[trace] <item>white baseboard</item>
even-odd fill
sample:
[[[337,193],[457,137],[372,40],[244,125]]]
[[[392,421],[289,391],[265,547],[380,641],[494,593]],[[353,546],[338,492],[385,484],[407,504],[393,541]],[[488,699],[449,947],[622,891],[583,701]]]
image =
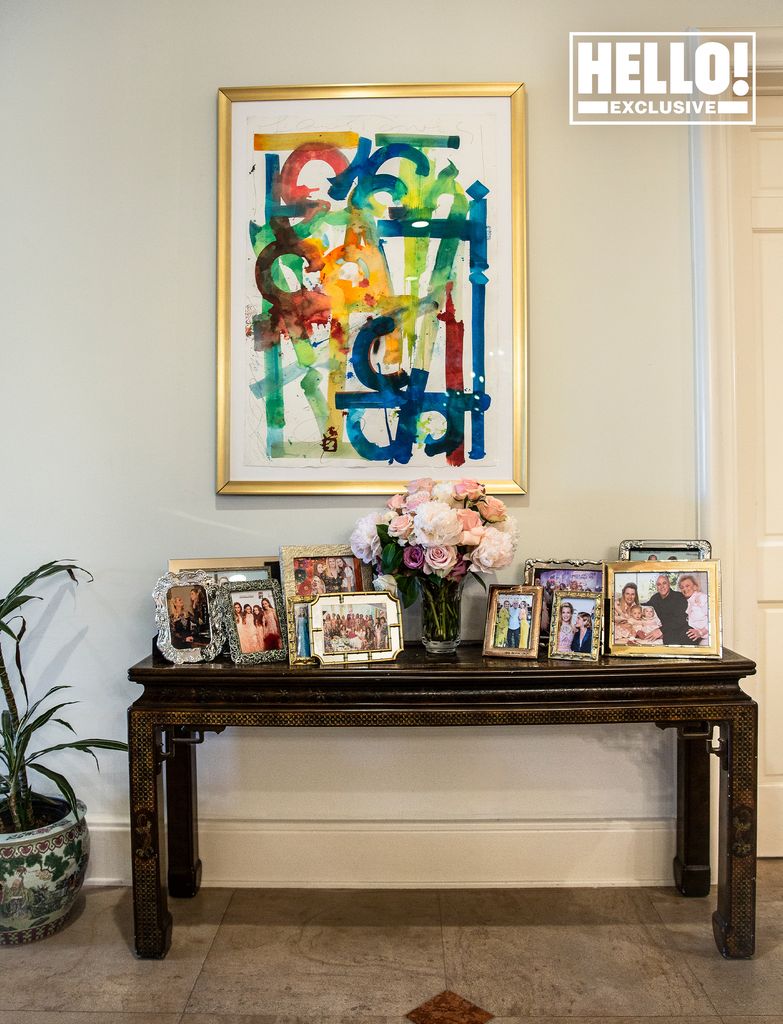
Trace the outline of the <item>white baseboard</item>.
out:
[[[671,884],[675,837],[674,820],[602,820],[598,821],[388,822],[364,821],[308,822],[201,820],[199,838],[204,886],[253,887],[492,887],[652,885]],[[128,884],[130,880],[129,832],[126,824],[91,822],[92,851],[87,884]]]
[[[758,855],[766,857],[783,857],[783,786],[762,783],[759,787],[759,834]]]

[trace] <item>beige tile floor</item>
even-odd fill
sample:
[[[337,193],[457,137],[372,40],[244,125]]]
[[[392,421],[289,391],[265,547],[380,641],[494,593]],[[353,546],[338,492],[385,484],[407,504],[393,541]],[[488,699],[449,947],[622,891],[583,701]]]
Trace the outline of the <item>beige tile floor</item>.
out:
[[[713,899],[685,900],[669,889],[431,890],[409,891],[203,890],[195,900],[171,901],[175,922],[173,946],[164,962],[134,959],[129,889],[86,889],[72,923],[59,935],[29,947],[0,949],[0,1024],[360,1024],[407,1024],[404,1014],[447,988],[493,1013],[497,1024],[589,1024],[610,1019],[614,1024],[783,1024],[783,859],[759,864],[758,951],[754,961],[723,961],[713,944],[710,923]]]

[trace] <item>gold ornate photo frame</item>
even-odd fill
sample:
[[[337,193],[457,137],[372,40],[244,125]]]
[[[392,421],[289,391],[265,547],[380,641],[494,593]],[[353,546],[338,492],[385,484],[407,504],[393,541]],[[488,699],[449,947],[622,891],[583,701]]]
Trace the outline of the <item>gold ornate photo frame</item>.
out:
[[[513,585],[500,585],[494,584],[489,587],[483,650],[483,656],[531,659],[536,658],[538,653],[542,595],[544,590],[539,586]],[[504,605],[512,604],[515,597],[525,610],[519,617],[519,626],[511,629],[512,613],[502,615]]]
[[[217,493],[389,494],[414,475],[449,479],[480,475],[494,494],[527,492],[527,331],[525,90],[521,82],[476,83],[224,88],[218,91],[217,415]]]
[[[596,661],[601,653],[603,628],[603,609],[604,597],[603,592],[569,591],[556,591],[554,598],[552,620],[548,643],[548,656],[553,659],[583,660]]]

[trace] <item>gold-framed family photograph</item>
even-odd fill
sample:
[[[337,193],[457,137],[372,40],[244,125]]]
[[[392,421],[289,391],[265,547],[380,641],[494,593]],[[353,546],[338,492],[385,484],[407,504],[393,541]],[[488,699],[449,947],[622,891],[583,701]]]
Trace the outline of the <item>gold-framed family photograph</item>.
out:
[[[409,477],[431,475],[447,480],[483,475],[495,493],[525,493],[527,485],[525,94],[522,82],[223,88],[218,91],[217,493],[359,494],[390,493]]]
[[[601,651],[603,618],[603,592],[587,592],[583,590],[557,590],[554,595],[551,625],[548,642],[548,653],[550,658],[597,661]]]
[[[720,590],[720,562],[713,560],[677,561],[676,567],[669,561],[652,560],[643,562],[622,561],[607,564],[607,586],[610,603],[609,650],[611,654],[656,657],[719,657],[722,650]]]
[[[386,592],[369,591],[347,594],[320,595],[311,601],[309,621],[311,654],[322,664],[387,661],[396,659],[403,647],[401,607],[399,601]]]
[[[553,613],[553,604],[556,593],[567,591],[583,591],[593,593],[604,590],[604,563],[600,561],[568,559],[529,559],[525,561],[524,580],[527,585],[540,585],[543,589],[540,630],[541,642],[548,641]]]
[[[619,560],[644,561],[675,561],[706,560],[712,558],[712,551],[710,542],[702,539],[686,540],[625,540],[619,543]]]
[[[494,584],[489,587],[486,622],[483,647],[483,654],[487,656],[535,659],[538,651],[542,598],[542,586],[512,585],[507,586]]]

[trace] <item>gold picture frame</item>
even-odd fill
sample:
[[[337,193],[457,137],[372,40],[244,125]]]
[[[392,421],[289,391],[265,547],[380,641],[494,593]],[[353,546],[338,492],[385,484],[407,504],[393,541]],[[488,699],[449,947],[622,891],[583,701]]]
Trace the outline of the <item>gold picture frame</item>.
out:
[[[552,659],[582,660],[597,661],[602,649],[603,617],[604,592],[590,592],[578,590],[556,591],[554,598],[551,627],[548,642],[548,656]],[[572,621],[574,622],[573,632],[567,644],[563,640],[562,629]],[[583,631],[577,627],[583,616],[590,620],[589,628]],[[571,608],[568,623],[562,622],[565,608]]]
[[[292,611],[292,605],[295,599],[316,597],[319,593],[330,594],[372,590],[372,567],[356,557],[349,545],[315,545],[297,546],[280,547],[280,567],[287,612],[289,651],[296,649],[295,627]],[[334,585],[333,581],[341,578],[341,567],[335,566],[333,570],[328,567],[329,560],[350,560],[353,579],[343,577],[346,587]],[[320,560],[326,563],[326,574],[317,572],[317,564]],[[305,659],[297,658],[297,664],[314,663],[315,658]],[[313,580],[317,576],[324,586],[313,587]],[[305,574],[305,580],[296,577],[303,570]],[[305,566],[303,562],[314,563]]]
[[[168,571],[173,573],[185,571],[203,571],[217,583],[226,583],[267,579],[273,579],[280,583],[280,568],[278,555],[266,555],[262,556],[241,556],[206,558],[168,559]]]
[[[489,588],[487,603],[487,612],[483,648],[483,656],[531,659],[537,658],[539,641],[541,609],[543,590],[541,586],[507,585],[492,584]],[[519,597],[530,612],[530,617],[523,622],[520,617],[520,635],[518,644],[508,643],[508,638],[511,633],[508,620],[505,624],[506,630],[505,636],[501,635],[503,628],[503,622],[498,623],[498,614],[501,610],[499,602],[503,597]],[[520,644],[525,637],[524,647]]]
[[[700,658],[718,658],[722,652],[721,593],[720,564],[719,560],[695,559],[688,561],[623,561],[607,563],[607,589],[609,601],[609,626],[608,649],[611,655],[637,657]],[[648,607],[655,613],[654,617],[644,612]],[[640,621],[639,629],[634,629],[635,621]]]
[[[394,661],[404,648],[401,606],[399,600],[388,593],[371,590],[364,592],[323,594],[312,600],[310,608],[310,641],[312,653],[320,664],[347,664]],[[357,621],[355,625],[352,619],[354,615]]]
[[[481,474],[482,462],[492,463],[499,478],[484,481],[493,493],[526,493],[528,464],[525,89],[519,82],[221,88],[218,92],[217,339],[217,492],[223,494],[390,494],[410,476],[432,475],[452,479]],[[460,213],[449,212],[456,251],[465,252],[464,261],[435,284],[423,275],[421,296],[405,270],[402,243],[424,238],[445,261],[445,217],[410,205],[402,160],[433,177],[439,189],[460,201]],[[388,335],[386,371],[392,389],[353,379],[344,387],[341,368],[333,365],[357,319],[364,311],[375,324],[374,346]],[[362,194],[372,198],[373,229],[361,237],[382,237],[383,251],[363,240],[362,272],[348,302],[349,268],[337,267],[331,296],[331,263],[352,263],[337,257],[352,229],[346,197],[362,174]],[[414,364],[424,375],[400,438],[365,436],[361,420],[375,410],[380,394],[391,411],[406,407],[412,366],[402,365],[406,347],[419,336],[427,361]],[[435,333],[446,335],[450,323],[464,325],[464,381],[432,395],[425,388]],[[297,231],[305,215],[319,220],[325,212],[345,214],[345,234],[311,246]],[[440,422],[440,402],[455,402],[449,406],[449,432],[427,435],[427,450],[411,463],[395,446],[413,445],[423,415]],[[321,169],[319,190],[299,182],[308,146],[317,144]],[[321,311],[292,313],[296,291],[316,296]],[[375,294],[375,268],[385,265],[390,286]],[[497,305],[495,317],[473,323],[488,297]],[[466,464],[454,464],[453,453],[464,448]],[[464,434],[464,445],[454,440],[454,430]],[[484,430],[485,413],[496,423]],[[287,195],[275,185],[286,178]]]

